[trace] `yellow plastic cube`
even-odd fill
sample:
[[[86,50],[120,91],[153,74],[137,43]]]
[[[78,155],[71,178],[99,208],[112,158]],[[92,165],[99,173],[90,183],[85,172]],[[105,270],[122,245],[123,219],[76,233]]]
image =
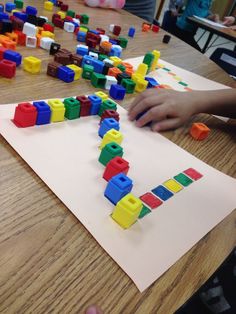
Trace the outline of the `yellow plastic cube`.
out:
[[[139,65],[135,73],[138,74],[140,74],[143,78],[147,73],[148,69],[148,65],[143,63],[139,64]]]
[[[143,76],[137,73],[134,73],[134,75],[133,73],[131,77],[133,81],[137,84],[137,81],[144,78],[143,77]]]
[[[169,179],[171,180],[167,180],[166,183],[165,181],[163,185],[168,189],[173,192],[176,193],[183,189],[183,187],[177,182],[173,179]]]
[[[80,33],[81,32],[87,33],[88,31],[88,29],[82,26],[79,28]]]
[[[71,65],[67,65],[67,67],[73,70],[75,74],[74,79],[75,80],[81,79],[80,78],[82,74],[82,70],[83,72],[82,68],[79,67],[74,64],[69,64]]]
[[[136,198],[133,194],[129,193],[118,202],[111,216],[120,226],[126,229],[136,222],[142,209],[142,203],[139,198]]]
[[[54,10],[53,9],[53,3],[49,1],[45,1],[44,4],[44,9],[50,11]]]
[[[149,82],[143,79],[138,79],[135,86],[135,91],[138,92],[144,92],[142,91],[146,90],[148,83]]]
[[[54,39],[55,39],[55,34],[49,31],[42,31],[40,35],[43,37],[48,37]]]
[[[34,73],[39,73],[41,69],[41,60],[35,57],[31,56],[27,57],[26,56],[23,60],[23,69],[28,72],[31,73],[36,74]]]
[[[114,129],[112,129],[108,131],[104,136],[101,143],[100,148],[101,149],[107,144],[111,142],[114,142],[120,145],[122,143],[123,137],[122,133],[121,132]]]
[[[114,67],[116,67],[120,64],[122,63],[122,59],[118,58],[120,57],[115,56],[111,56],[110,59],[111,61],[112,59]]]
[[[96,95],[102,99],[102,101],[104,101],[108,99],[108,95],[105,93],[101,91],[97,91],[99,92],[95,92],[95,96]]]
[[[49,101],[48,99],[48,104],[50,107],[52,112],[51,115],[51,122],[57,122],[64,121],[65,109],[63,102],[58,99],[50,99]]]
[[[12,16],[15,12],[21,12],[21,10],[17,9],[13,9],[11,12]]]
[[[151,71],[154,71],[157,67],[159,59],[161,54],[160,55],[160,51],[154,50],[152,52],[153,56],[154,54],[154,59],[151,67]]]
[[[60,19],[65,19],[66,15],[66,12],[60,11],[57,12],[57,14],[62,18]]]

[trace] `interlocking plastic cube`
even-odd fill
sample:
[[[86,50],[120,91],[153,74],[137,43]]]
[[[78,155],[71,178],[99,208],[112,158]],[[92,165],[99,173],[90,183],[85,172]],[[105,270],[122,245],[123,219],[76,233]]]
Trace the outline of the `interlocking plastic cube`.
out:
[[[37,8],[31,6],[27,6],[26,9],[26,14],[31,15],[37,15]]]
[[[5,11],[8,12],[12,12],[12,9],[13,11],[16,7],[16,4],[8,2],[8,3],[5,4]]]
[[[34,126],[36,122],[37,116],[37,112],[36,107],[35,107],[30,103],[21,103],[16,107],[14,116],[13,121],[17,127],[27,127]]]
[[[101,152],[98,161],[105,166],[107,165],[107,163],[115,157],[118,156],[122,157],[123,155],[123,148],[118,144],[114,142],[111,142],[104,146],[104,147]]]
[[[117,110],[117,104],[115,102],[108,98],[109,99],[104,100],[101,105],[98,115],[101,117],[104,111],[107,110]]]
[[[36,36],[37,32],[37,27],[34,25],[30,23],[26,22],[25,22],[23,27],[23,31],[22,32],[28,36]]]
[[[76,98],[80,103],[80,116],[89,116],[91,113],[91,103],[90,99],[85,96],[86,95],[80,95],[82,96],[77,96]]]
[[[102,74],[94,72],[93,73],[91,77],[91,82],[94,87],[99,88],[104,88],[105,86],[106,80],[106,76]]]
[[[124,79],[121,81],[121,85],[126,89],[126,93],[129,94],[135,93],[134,92],[136,84],[133,80],[129,79]]]
[[[191,136],[196,140],[203,140],[208,137],[209,133],[210,133],[210,129],[203,123],[193,123],[191,128],[190,131]]]
[[[120,173],[122,173],[127,174],[129,170],[129,162],[119,156],[117,156],[113,158],[106,164],[105,172],[104,170],[103,178],[107,181],[108,181],[114,176]],[[108,143],[107,145],[109,145]],[[117,143],[116,145],[118,145]]]
[[[45,1],[44,4],[44,9],[50,11],[54,10],[53,9],[53,3],[50,1]]]
[[[107,118],[103,120],[100,125],[99,132],[98,130],[98,134],[102,139],[103,137],[110,129],[114,129],[118,131],[119,131],[120,127],[119,122],[113,118]]]
[[[134,27],[130,27],[128,32],[128,36],[130,37],[134,37],[136,30]]]
[[[69,22],[65,22],[64,25],[64,29],[66,32],[73,33],[75,29],[75,25],[73,23]]]
[[[148,81],[147,81],[143,79],[138,79],[136,83],[135,90],[137,92],[143,92],[145,89],[146,91],[146,89],[148,85]]]
[[[23,69],[28,72],[31,73],[39,73],[41,69],[41,60],[35,57],[31,56],[24,58],[23,61]]]
[[[121,199],[126,195],[131,192],[133,185],[132,180],[122,173],[119,174],[111,178],[108,183],[104,193],[104,196],[108,198],[113,204],[117,204],[119,201]]]
[[[64,121],[65,109],[64,104],[58,99],[50,99],[49,101],[48,99],[48,104],[50,107],[52,112],[51,117],[51,122],[57,122]]]
[[[123,100],[125,96],[126,92],[126,90],[123,86],[116,84],[112,84],[110,89],[109,91],[109,95],[114,99],[119,100]]]
[[[105,135],[104,135],[101,143],[100,148],[101,149],[107,144],[111,142],[114,142],[120,145],[122,143],[123,137],[122,133],[121,132],[114,129],[109,130]]]
[[[48,124],[50,123],[51,115],[51,109],[49,105],[44,101],[36,101],[38,102],[33,102],[33,105],[36,107],[37,111],[37,116],[36,125],[41,125]]]
[[[58,69],[57,76],[58,78],[67,83],[73,82],[74,80],[75,72],[73,70],[66,66],[60,66]]]
[[[76,99],[72,97],[64,99],[65,113],[65,117],[70,120],[75,119],[80,117],[80,102]]]
[[[3,58],[14,62],[15,62],[17,67],[18,66],[21,64],[22,58],[21,54],[17,52],[10,50],[5,50],[4,55],[3,53]]]
[[[52,43],[54,43],[54,39],[46,37],[42,37],[40,40],[40,47],[44,49],[49,51],[51,48]]]
[[[91,106],[90,115],[97,115],[99,113],[100,107],[102,103],[102,99],[96,95],[89,95],[88,98],[89,98],[91,102]]]
[[[74,71],[75,75],[74,76],[74,80],[76,80],[80,79],[80,78],[82,74],[82,68],[81,68],[74,64],[69,64],[71,65],[67,65],[67,67]]]
[[[106,80],[105,89],[108,90],[109,90],[112,84],[117,84],[117,79],[113,76],[106,75]]]
[[[129,193],[119,201],[116,206],[113,212],[111,217],[123,228],[126,229],[128,228],[136,222],[141,212],[143,206],[141,201],[130,193]]]
[[[37,47],[37,38],[33,36],[26,36],[26,47],[35,48]]]
[[[108,95],[105,93],[101,91],[97,91],[99,92],[95,92],[95,96],[96,95],[102,99],[102,101],[106,101],[104,100],[108,99]]]
[[[15,76],[16,70],[16,63],[12,61],[3,59],[3,60],[0,61],[0,76],[2,76],[6,78],[11,78]]]

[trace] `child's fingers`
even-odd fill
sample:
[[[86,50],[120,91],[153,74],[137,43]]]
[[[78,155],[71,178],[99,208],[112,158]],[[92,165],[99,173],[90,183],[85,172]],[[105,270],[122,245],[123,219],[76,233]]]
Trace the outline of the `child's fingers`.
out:
[[[167,119],[157,122],[152,125],[152,130],[155,132],[164,131],[172,129],[175,129],[181,126],[181,122],[179,118],[170,118],[172,119]]]
[[[141,101],[142,101],[148,97],[153,95],[157,96],[158,94],[158,93],[157,89],[148,89],[138,95],[134,100],[131,105],[129,109],[129,112],[131,112],[137,104]]]
[[[150,97],[146,97],[137,103],[135,107],[131,110],[128,112],[129,118],[132,121],[136,119],[137,115],[145,111],[150,110],[150,108],[160,105],[164,102],[163,96],[157,96],[156,94],[154,95],[150,95]]]
[[[156,106],[151,108],[140,118],[136,121],[136,126],[139,127],[145,126],[148,123],[152,121],[160,121],[164,119],[166,119],[167,112],[165,106],[159,105],[161,106]]]

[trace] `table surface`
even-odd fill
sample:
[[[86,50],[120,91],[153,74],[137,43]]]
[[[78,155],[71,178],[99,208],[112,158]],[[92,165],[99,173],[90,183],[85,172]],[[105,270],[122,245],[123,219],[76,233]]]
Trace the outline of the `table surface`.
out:
[[[141,294],[129,278],[100,246],[83,226],[30,168],[4,139],[0,136],[0,253],[0,313],[82,313],[89,304],[98,304],[107,313],[172,313],[188,299],[211,275],[234,247],[236,241],[235,228],[236,210],[211,231],[146,291]],[[78,1],[65,1],[79,13],[87,13],[91,18],[90,27],[104,27],[106,30],[111,22],[122,26],[122,34],[126,34],[130,25],[135,25],[137,32],[135,38],[129,40],[128,48],[124,51],[123,58],[133,57],[143,55],[148,50],[159,49],[164,60],[218,82],[232,86],[236,84],[212,62],[189,46],[173,37],[168,45],[162,44],[163,30],[158,33],[141,33],[142,20],[123,11],[86,8]],[[92,92],[94,91],[89,82],[82,80],[68,84],[45,75],[47,62],[52,59],[43,49],[27,49],[22,47],[18,50],[25,56],[32,55],[40,57],[43,61],[43,69],[41,74],[35,76],[24,72],[18,68],[16,78],[10,80],[0,78],[1,94],[1,103],[8,103],[55,97],[63,97]],[[203,142],[193,141],[187,134],[190,123],[175,131],[165,132],[165,136],[208,164],[229,175],[236,177],[235,123],[226,123],[207,115],[201,115],[197,119],[208,123],[211,129],[211,136]],[[56,39],[65,48],[73,50],[77,43],[73,35],[56,29]],[[123,104],[127,106],[133,96],[129,96]],[[42,15],[51,16],[51,13],[41,9]],[[34,5],[34,1],[24,1],[28,5]],[[43,1],[38,5],[42,7]]]
[[[212,25],[199,19],[195,17],[188,17],[188,21],[191,23],[216,34],[227,39],[231,41],[236,42],[236,31],[229,28],[223,28]]]

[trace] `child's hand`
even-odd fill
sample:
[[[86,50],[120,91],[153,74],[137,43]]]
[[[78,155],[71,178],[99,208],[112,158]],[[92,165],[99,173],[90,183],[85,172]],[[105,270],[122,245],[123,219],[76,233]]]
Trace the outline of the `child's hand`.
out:
[[[223,21],[223,25],[228,26],[230,26],[234,24],[235,22],[235,17],[231,16],[228,16],[224,17]]]
[[[135,119],[139,113],[146,112],[143,116],[136,121],[136,126],[141,127],[152,121],[152,130],[157,132],[166,130],[170,129],[174,129],[181,126],[185,122],[193,115],[196,113],[196,103],[198,100],[194,92],[180,92],[172,90],[156,89],[149,89],[137,96],[130,108],[128,114],[131,121],[135,120]]]

